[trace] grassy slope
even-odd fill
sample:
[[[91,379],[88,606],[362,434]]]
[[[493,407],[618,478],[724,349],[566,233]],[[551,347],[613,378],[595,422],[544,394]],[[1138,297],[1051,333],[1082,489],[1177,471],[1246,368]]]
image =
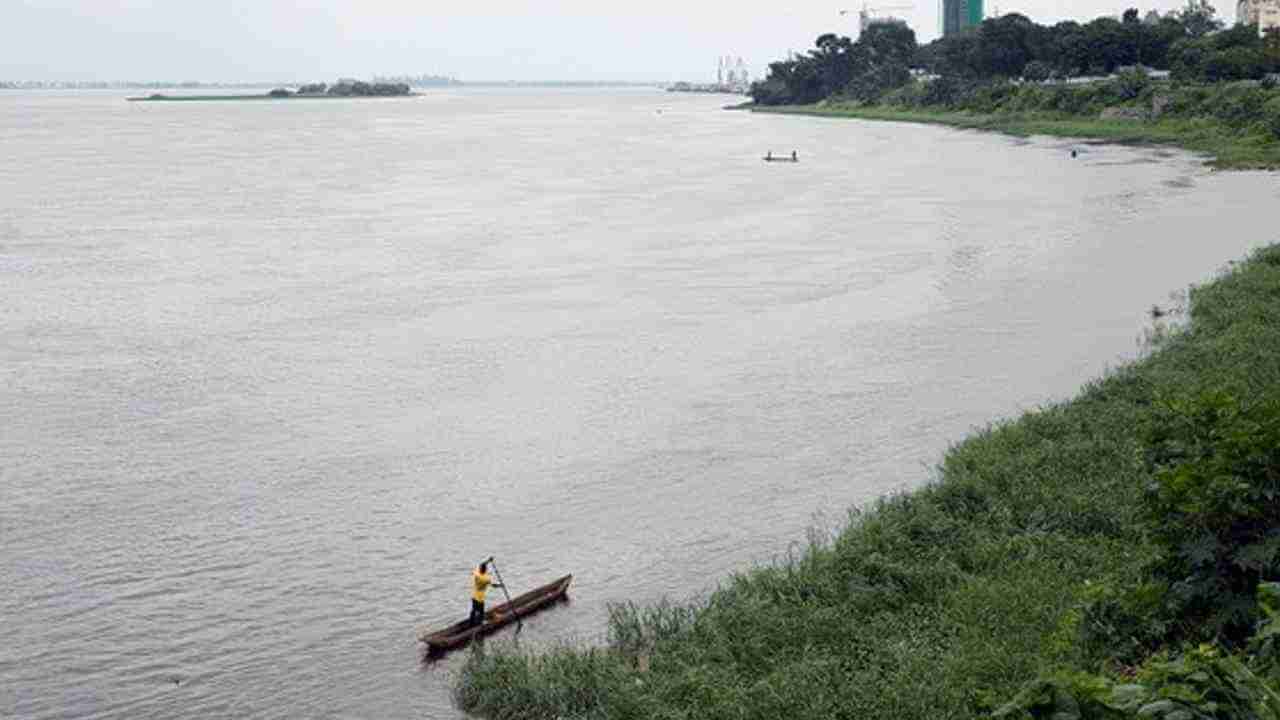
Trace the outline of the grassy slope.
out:
[[[1104,119],[1041,112],[979,114],[961,111],[925,110],[872,106],[823,104],[804,106],[752,107],[753,112],[806,115],[937,124],[970,129],[990,130],[1021,136],[1039,135],[1080,138],[1132,144],[1165,144],[1212,155],[1212,166],[1221,169],[1280,169],[1280,143],[1259,133],[1237,131],[1212,118],[1187,119],[1173,118],[1153,122],[1121,119]]]
[[[948,451],[937,484],[887,500],[855,519],[830,543],[817,544],[785,564],[738,574],[698,607],[620,608],[611,620],[612,646],[529,655],[491,649],[473,654],[456,687],[457,700],[467,711],[493,718],[749,718],[816,717],[922,719],[974,717],[1015,693],[1020,684],[1051,666],[1086,664],[1077,644],[1075,608],[1096,581],[1134,574],[1153,548],[1136,528],[1137,492],[1146,479],[1136,459],[1138,428],[1156,395],[1187,393],[1202,387],[1227,388],[1244,397],[1280,384],[1280,245],[1260,252],[1233,272],[1192,293],[1190,330],[1164,342],[1155,354],[1087,386],[1076,399],[989,428]]]

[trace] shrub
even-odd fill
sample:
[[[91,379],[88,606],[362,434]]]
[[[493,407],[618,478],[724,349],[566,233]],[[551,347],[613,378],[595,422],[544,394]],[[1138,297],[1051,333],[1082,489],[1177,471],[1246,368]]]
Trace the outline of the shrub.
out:
[[[899,107],[915,108],[925,104],[926,84],[916,81],[912,81],[907,84],[885,94],[880,101],[884,105]]]
[[[1253,123],[1261,117],[1264,105],[1267,101],[1267,93],[1254,83],[1233,83],[1217,87],[1211,102],[1213,115],[1218,118],[1233,125],[1241,126]]]
[[[1260,48],[1233,47],[1232,48],[1211,53],[1205,60],[1202,71],[1204,79],[1212,82],[1251,79],[1260,79],[1266,75],[1266,58]]]
[[[1212,99],[1214,94],[1209,88],[1202,86],[1180,86],[1170,96],[1170,101],[1165,110],[1165,114],[1181,117],[1191,117],[1211,112],[1214,106]]]
[[[1051,108],[1064,113],[1073,114],[1081,114],[1089,103],[1089,96],[1085,88],[1068,86],[1068,87],[1057,88],[1051,101]]]
[[[1280,403],[1273,398],[1241,403],[1223,392],[1208,392],[1189,399],[1157,402],[1153,417],[1143,429],[1146,446],[1144,461],[1154,478],[1144,495],[1145,512],[1163,556],[1155,569],[1157,577],[1171,585],[1167,608],[1180,627],[1174,632],[1190,639],[1207,639],[1214,636],[1234,646],[1247,636],[1259,614],[1255,591],[1260,582],[1280,571]]]
[[[1264,106],[1262,112],[1262,119],[1275,138],[1280,139],[1280,95],[1269,100]]]
[[[951,107],[958,103],[966,96],[970,89],[969,84],[958,76],[948,75],[934,79],[926,84],[922,100],[925,105]]]
[[[994,712],[991,718],[1051,718],[1055,720],[1106,720],[1135,717],[1156,720],[1220,720],[1280,718],[1280,697],[1238,658],[1205,644],[1174,657],[1158,655],[1136,671],[1132,680],[1120,681],[1084,673],[1060,673],[1028,683],[1014,699]]]
[[[772,77],[766,80],[755,82],[751,88],[751,95],[754,102],[761,105],[781,105],[788,104],[794,101],[789,88],[784,81]]]
[[[1172,657],[1168,652],[1153,655],[1138,667],[1123,668],[1119,678],[1072,671],[1059,671],[1026,683],[1013,699],[993,712],[992,718],[1051,718],[1057,720],[1107,720],[1125,718],[1160,718],[1166,720],[1280,720],[1280,583],[1264,583],[1257,587],[1256,600],[1265,618],[1249,642],[1247,654],[1233,655],[1211,645],[1201,644]]]
[[[1137,68],[1119,73],[1113,83],[1114,89],[1121,101],[1133,100],[1139,97],[1143,92],[1149,88],[1151,81],[1147,73],[1141,69]]]
[[[993,113],[1000,109],[1004,102],[1015,94],[1017,88],[1006,80],[998,80],[976,88],[963,103],[966,109],[984,113]]]
[[[1260,625],[1258,633],[1250,640],[1249,653],[1256,668],[1273,682],[1280,682],[1280,583],[1264,583],[1259,587],[1258,602],[1265,619]]]
[[[1144,582],[1132,587],[1117,587],[1107,584],[1098,585],[1090,589],[1080,615],[1078,631],[1080,647],[1086,658],[1098,661],[1107,660],[1128,664],[1135,664],[1150,655],[1160,644],[1169,631],[1169,622],[1164,618],[1163,607],[1168,586],[1162,583]]]

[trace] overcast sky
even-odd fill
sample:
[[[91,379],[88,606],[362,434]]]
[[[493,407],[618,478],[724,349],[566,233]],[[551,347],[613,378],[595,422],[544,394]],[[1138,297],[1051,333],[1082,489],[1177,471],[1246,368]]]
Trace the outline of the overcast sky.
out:
[[[843,1],[794,3],[711,0],[639,0],[629,3],[589,0],[439,2],[435,0],[19,0],[0,0],[0,80],[128,80],[301,81],[400,74],[448,74],[464,80],[562,80],[705,81],[714,78],[718,55],[742,56],[755,76],[790,50],[806,50],[823,31],[856,35],[859,4]],[[1120,13],[1126,8],[1125,0],[1080,0],[1070,3],[1047,0],[987,0],[987,13],[1019,11],[1042,23]],[[923,42],[937,35],[937,0],[915,3],[881,0],[881,6],[909,6],[891,13],[908,20]],[[1153,0],[1139,6],[1143,13],[1153,8],[1163,11],[1182,5],[1179,0]],[[1218,7],[1225,20],[1234,19],[1234,5]]]

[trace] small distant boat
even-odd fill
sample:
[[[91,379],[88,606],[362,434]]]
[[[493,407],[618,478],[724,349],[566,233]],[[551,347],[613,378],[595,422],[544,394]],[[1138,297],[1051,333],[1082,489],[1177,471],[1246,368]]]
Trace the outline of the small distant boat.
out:
[[[767,153],[763,160],[766,162],[781,162],[798,163],[798,154],[794,151],[789,155],[775,155],[771,152]]]
[[[510,601],[485,612],[484,623],[473,627],[467,619],[435,632],[425,628],[418,631],[418,640],[426,644],[429,655],[438,655],[465,645],[474,638],[488,635],[516,621],[517,617],[523,618],[567,598],[567,590],[572,580],[573,575],[568,575],[516,597]]]

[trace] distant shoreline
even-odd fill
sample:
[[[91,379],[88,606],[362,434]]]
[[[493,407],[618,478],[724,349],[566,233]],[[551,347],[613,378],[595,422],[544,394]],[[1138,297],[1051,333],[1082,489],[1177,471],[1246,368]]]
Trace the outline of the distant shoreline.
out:
[[[725,109],[746,110],[756,113],[812,116],[816,117],[942,125],[956,128],[995,132],[1022,137],[1035,135],[1076,139],[1109,144],[1171,146],[1208,156],[1208,165],[1219,170],[1280,170],[1280,144],[1260,133],[1235,129],[1213,116],[1161,118],[1157,120],[1034,112],[976,113],[959,110],[831,103],[809,105],[769,106],[744,103]]]
[[[148,101],[157,102],[180,101],[237,101],[335,98],[360,97],[408,97],[414,95],[412,88],[408,83],[365,82],[357,80],[343,79],[332,85],[325,83],[312,83],[299,86],[296,90],[283,87],[277,87],[264,94],[258,95],[188,95],[171,96],[156,92],[150,96],[127,98],[132,102]]]
[[[401,95],[301,95],[275,96],[268,94],[244,95],[168,95],[158,94],[142,97],[129,97],[125,99],[129,102],[208,102],[231,101],[235,102],[248,101],[284,101],[307,100],[336,100],[351,99],[364,100],[368,99],[405,98],[421,97],[424,93],[410,93]]]

